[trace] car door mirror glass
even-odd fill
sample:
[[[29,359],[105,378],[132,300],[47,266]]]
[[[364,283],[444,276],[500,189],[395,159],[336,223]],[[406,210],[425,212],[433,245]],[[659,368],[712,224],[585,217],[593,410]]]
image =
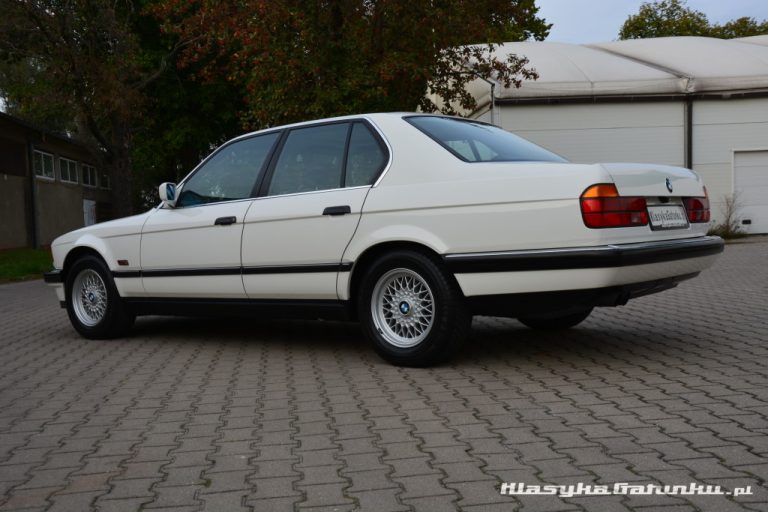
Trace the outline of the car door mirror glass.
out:
[[[166,182],[159,185],[159,197],[163,204],[171,208],[174,208],[176,204],[177,194],[177,188],[175,183]]]

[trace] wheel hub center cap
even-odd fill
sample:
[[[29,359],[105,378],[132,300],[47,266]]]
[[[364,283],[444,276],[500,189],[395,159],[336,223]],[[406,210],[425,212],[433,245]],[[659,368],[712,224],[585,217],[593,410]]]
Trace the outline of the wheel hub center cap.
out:
[[[93,292],[89,292],[87,296],[89,301],[92,303],[95,303],[96,299],[96,297],[94,293]]]
[[[399,304],[399,308],[400,312],[404,315],[408,315],[410,313],[411,309],[411,308],[408,302],[403,301]]]

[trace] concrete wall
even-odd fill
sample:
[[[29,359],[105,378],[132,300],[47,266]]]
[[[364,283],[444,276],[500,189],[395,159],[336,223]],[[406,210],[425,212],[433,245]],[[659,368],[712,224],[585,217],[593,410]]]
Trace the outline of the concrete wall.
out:
[[[768,150],[768,97],[759,99],[744,99],[696,101],[693,108],[693,167],[703,178],[707,185],[712,204],[712,215],[719,221],[722,217],[722,208],[725,196],[734,193],[734,151],[749,150]]]
[[[100,188],[85,186],[82,181],[82,164],[93,164],[93,158],[85,147],[64,138],[41,132],[22,121],[0,113],[0,249],[27,247],[32,245],[33,241],[42,246],[49,245],[58,235],[84,226],[83,199],[97,201],[97,221],[108,220],[110,213],[111,191]],[[29,158],[32,148],[54,155],[54,178],[34,176]],[[61,178],[61,157],[78,162],[78,183],[65,182]],[[31,202],[34,197],[34,216]]]
[[[5,174],[0,174],[0,249],[17,248],[28,246],[28,229],[26,215],[26,204],[25,197],[28,179],[22,176],[16,176]]]
[[[83,206],[83,186],[66,184],[36,179],[36,196],[38,231],[38,241],[40,245],[49,245],[57,237],[69,231],[80,228],[84,225]]]

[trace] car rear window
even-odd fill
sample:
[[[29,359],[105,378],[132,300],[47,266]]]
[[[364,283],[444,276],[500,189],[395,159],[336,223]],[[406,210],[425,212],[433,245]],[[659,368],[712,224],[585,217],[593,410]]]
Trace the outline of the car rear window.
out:
[[[480,122],[435,116],[409,116],[404,119],[437,142],[460,159],[469,162],[518,162],[527,161],[550,162],[567,162],[563,158],[520,137],[500,128]]]

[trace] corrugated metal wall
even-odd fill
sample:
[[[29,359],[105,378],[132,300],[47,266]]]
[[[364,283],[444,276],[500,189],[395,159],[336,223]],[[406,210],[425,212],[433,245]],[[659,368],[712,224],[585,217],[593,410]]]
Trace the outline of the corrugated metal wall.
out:
[[[579,163],[610,162],[644,162],[685,166],[685,108],[684,101],[619,103],[531,105],[502,105],[497,107],[496,124],[556,152],[571,161]],[[768,150],[768,98],[753,99],[699,100],[693,101],[693,168],[705,179],[712,201],[714,219],[718,222],[722,219],[721,208],[725,196],[733,193],[733,153],[739,150]],[[491,119],[487,112],[480,117],[486,122]]]
[[[718,220],[722,218],[721,211],[725,196],[732,194],[734,190],[734,151],[745,150],[768,150],[768,98],[766,99],[751,99],[695,101],[693,111],[693,158],[694,168],[704,179],[710,193],[714,213]]]

